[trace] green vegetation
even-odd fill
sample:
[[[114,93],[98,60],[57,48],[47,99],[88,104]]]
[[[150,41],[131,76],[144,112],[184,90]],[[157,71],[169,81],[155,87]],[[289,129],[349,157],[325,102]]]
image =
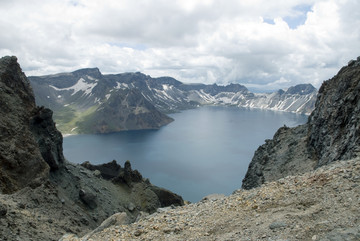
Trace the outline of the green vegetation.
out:
[[[78,124],[84,121],[87,117],[95,112],[98,107],[99,106],[93,106],[85,110],[78,110],[75,106],[69,105],[67,106],[62,108],[55,112],[54,113],[54,119],[57,124],[57,128],[64,134],[77,134],[82,133],[82,132],[78,130]]]

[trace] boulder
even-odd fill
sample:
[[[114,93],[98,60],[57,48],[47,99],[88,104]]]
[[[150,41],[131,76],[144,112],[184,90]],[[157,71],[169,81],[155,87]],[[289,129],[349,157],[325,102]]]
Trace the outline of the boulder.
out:
[[[97,207],[96,196],[96,195],[88,191],[81,189],[80,188],[79,195],[80,200],[90,208],[93,209]]]
[[[161,207],[165,207],[173,205],[178,206],[182,206],[184,205],[184,201],[181,196],[174,193],[166,189],[151,185],[150,188],[157,196],[159,199],[161,206]]]

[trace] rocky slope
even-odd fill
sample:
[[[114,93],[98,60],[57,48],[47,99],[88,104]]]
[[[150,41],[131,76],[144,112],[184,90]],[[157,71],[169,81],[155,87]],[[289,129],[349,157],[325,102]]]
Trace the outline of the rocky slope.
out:
[[[313,109],[316,98],[317,91],[311,84],[304,84],[291,87],[285,91],[281,90],[273,93],[262,94],[252,93],[244,86],[237,84],[232,84],[225,86],[198,84],[185,84],[169,77],[154,78],[140,73],[127,73],[112,75],[102,75],[98,68],[77,70],[73,72],[46,76],[34,77],[29,78],[34,88],[36,100],[39,105],[50,106],[55,112],[54,117],[62,133],[80,133],[85,131],[84,126],[88,128],[87,132],[96,132],[98,126],[94,129],[87,125],[86,122],[102,122],[101,116],[118,121],[121,125],[116,127],[115,130],[127,129],[124,125],[137,129],[150,127],[155,128],[169,122],[169,118],[159,114],[157,109],[166,114],[203,105],[230,105],[248,108],[258,108],[310,114]],[[113,99],[118,99],[123,102],[128,94],[136,95],[139,100],[135,109],[128,104],[119,106],[112,106],[111,111],[99,114],[100,109],[104,112],[103,106],[109,106]],[[135,120],[145,119],[139,122],[130,118],[127,124],[123,123],[123,119],[127,119],[128,115],[123,112],[130,112]],[[138,117],[136,109],[146,109],[146,117],[142,112]]]
[[[77,127],[76,131],[79,133],[107,133],[128,130],[158,129],[163,126],[173,121],[173,119],[164,114],[159,111],[138,92],[139,91],[127,89],[128,90],[120,90],[113,92],[106,102],[101,103],[95,111],[85,116],[76,123]]]
[[[266,143],[258,148],[250,164],[245,178],[242,187],[248,189],[258,186],[267,181],[272,181],[288,175],[292,175],[305,172],[337,160],[345,160],[359,156],[360,152],[360,99],[359,95],[360,85],[360,57],[355,61],[350,61],[348,66],[344,67],[331,79],[324,82],[319,91],[314,110],[305,125],[292,128],[283,127],[278,130],[272,140],[266,140]]]
[[[54,118],[57,123],[57,127],[61,130],[63,134],[90,133],[107,133],[128,130],[151,129],[158,129],[174,120],[157,110],[151,103],[144,98],[139,91],[134,90],[117,88],[114,82],[110,81],[101,74],[99,70],[95,69],[86,69],[80,70],[70,73],[30,78],[32,84],[35,92],[37,104],[48,107],[54,110]]]
[[[360,240],[360,220],[358,215],[360,208],[360,159],[355,160],[336,162],[305,174],[297,176],[290,176],[274,182],[267,183],[258,188],[247,190],[240,189],[227,197],[212,195],[200,202],[173,209],[162,210],[152,215],[141,218],[138,222],[128,225],[121,224],[113,225],[80,238],[73,235],[65,235],[61,241],[110,240],[257,240],[321,240],[325,241],[336,240]]]
[[[58,240],[64,233],[69,232],[81,235],[97,227],[107,218],[118,211],[126,213],[126,222],[133,222],[142,213],[151,213],[167,205],[184,205],[181,197],[167,190],[152,185],[149,181],[144,179],[139,172],[131,169],[130,163],[126,162],[124,168],[113,162],[111,166],[120,171],[111,178],[104,178],[101,170],[90,170],[82,166],[69,163],[64,159],[62,148],[62,135],[56,128],[52,118],[52,111],[43,107],[36,107],[33,93],[29,82],[17,62],[16,57],[2,57],[0,61],[0,168],[0,240]]]

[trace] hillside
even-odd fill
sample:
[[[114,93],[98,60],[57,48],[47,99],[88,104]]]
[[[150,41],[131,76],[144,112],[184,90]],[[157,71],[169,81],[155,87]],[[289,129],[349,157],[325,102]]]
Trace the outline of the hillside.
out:
[[[21,70],[16,57],[2,57],[0,61],[0,187],[0,240],[57,240],[67,232],[82,235],[99,226],[103,221],[114,213],[121,212],[126,213],[125,223],[133,222],[140,214],[153,213],[159,208],[171,205],[184,205],[181,197],[165,189],[153,185],[136,170],[132,170],[130,162],[126,161],[122,168],[116,161],[98,166],[93,166],[88,163],[83,166],[73,164],[66,161],[63,155],[62,144],[63,139],[61,134],[56,128],[52,118],[52,110],[42,107],[36,107],[33,91],[27,78]],[[109,176],[108,169],[112,171]]]
[[[338,160],[345,160],[354,158],[360,155],[360,77],[360,57],[355,61],[350,61],[348,66],[344,67],[331,79],[324,82],[320,88],[315,107],[306,124],[294,128],[282,127],[275,134],[273,140],[266,140],[264,145],[260,146],[255,153],[243,182],[242,187],[248,189],[258,186],[265,182],[279,179],[288,175],[294,175],[305,172]]]
[[[267,183],[258,188],[250,190],[239,189],[228,197],[218,196],[210,196],[201,202],[159,212],[143,218],[138,222],[128,225],[117,225],[89,235],[82,239],[78,239],[73,235],[65,235],[61,241],[96,240],[243,240],[320,240],[326,241],[339,240],[360,240],[360,222],[358,214],[360,209],[360,159],[356,160],[337,162],[302,175],[284,178],[274,182]]]
[[[35,93],[37,104],[54,110],[54,118],[58,128],[64,134],[89,133],[107,133],[127,130],[158,129],[174,120],[157,110],[151,103],[144,98],[139,91],[127,89],[122,89],[115,86],[113,82],[104,77],[97,68],[92,69],[84,69],[68,73],[37,77],[29,77]]]
[[[311,84],[302,84],[272,93],[259,94],[250,92],[246,87],[239,84],[232,84],[225,86],[198,84],[184,84],[171,77],[152,78],[139,72],[107,75],[103,75],[96,67],[92,69],[83,69],[68,73],[62,73],[54,75],[34,77],[29,77],[34,89],[37,104],[49,107],[54,110],[54,118],[58,127],[64,134],[79,133],[92,133],[117,131],[133,129],[157,129],[173,120],[161,113],[171,113],[204,105],[230,105],[245,108],[256,108],[310,114],[314,107],[317,91]],[[136,96],[137,101],[125,102],[128,94]],[[116,97],[118,102],[124,102],[116,106],[110,104]],[[108,128],[102,129],[102,123]]]

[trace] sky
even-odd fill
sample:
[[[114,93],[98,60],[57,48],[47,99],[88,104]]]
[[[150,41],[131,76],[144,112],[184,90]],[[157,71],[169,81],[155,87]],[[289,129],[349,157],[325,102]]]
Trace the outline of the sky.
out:
[[[360,55],[360,0],[186,0],[29,0],[0,0],[0,56],[15,55],[26,75],[30,76],[69,72],[82,68],[98,67],[103,74],[140,71],[153,77],[170,76],[186,83],[226,84],[239,83],[255,91],[269,91],[288,87],[302,83],[310,83],[318,88],[324,80],[331,78],[350,60]]]

